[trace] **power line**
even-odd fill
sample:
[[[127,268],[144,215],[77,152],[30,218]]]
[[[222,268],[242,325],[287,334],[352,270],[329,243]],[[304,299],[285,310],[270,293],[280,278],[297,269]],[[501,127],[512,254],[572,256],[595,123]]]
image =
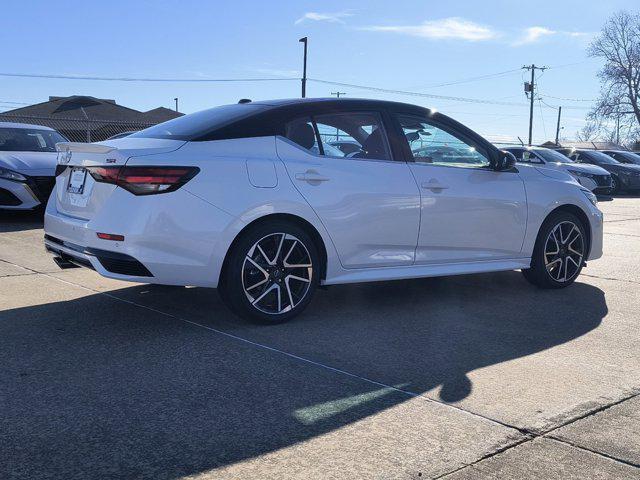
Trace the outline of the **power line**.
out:
[[[524,106],[524,104],[520,103],[481,99],[463,97],[447,96],[400,90],[395,90],[363,85],[338,82],[309,78],[308,80],[313,82],[336,86],[360,89],[385,93],[403,95],[436,99],[457,101],[471,103],[487,104],[513,106]]]
[[[22,102],[8,101],[0,100],[0,104],[18,105],[31,105],[28,103]]]
[[[568,101],[577,102],[594,102],[598,99],[583,99],[569,98],[553,96],[552,95],[540,94],[541,95],[558,100]]]
[[[540,117],[542,122],[544,135],[545,138],[548,138],[547,135],[545,122],[544,117],[544,113],[543,113],[541,100],[542,99],[538,98],[538,102],[540,113]]]
[[[452,81],[444,83],[435,84],[429,85],[424,86],[423,88],[436,88],[446,86],[462,84],[490,78],[493,78],[506,75],[520,71],[520,69],[514,69],[492,74],[488,74],[469,78],[456,81]]]
[[[68,75],[44,74],[18,73],[12,73],[0,72],[0,76],[7,77],[32,78],[58,79],[69,80],[107,81],[138,82],[187,82],[191,83],[238,82],[256,82],[301,80],[299,78],[293,77],[263,78],[223,78],[219,79],[207,78],[145,78],[123,77],[108,77],[90,76]]]

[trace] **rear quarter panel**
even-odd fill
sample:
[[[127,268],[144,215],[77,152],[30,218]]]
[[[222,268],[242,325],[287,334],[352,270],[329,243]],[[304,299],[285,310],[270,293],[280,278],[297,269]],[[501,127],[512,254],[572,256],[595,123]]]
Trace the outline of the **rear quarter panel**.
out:
[[[189,142],[169,155],[154,155],[150,157],[132,157],[126,165],[142,164],[196,166],[200,169],[200,173],[181,188],[233,218],[211,246],[211,267],[217,282],[223,260],[231,244],[241,230],[253,221],[270,214],[291,214],[302,218],[314,226],[322,238],[327,252],[327,278],[333,276],[340,267],[334,247],[326,231],[314,212],[293,186],[282,162],[276,155],[275,137],[261,137],[201,142]]]

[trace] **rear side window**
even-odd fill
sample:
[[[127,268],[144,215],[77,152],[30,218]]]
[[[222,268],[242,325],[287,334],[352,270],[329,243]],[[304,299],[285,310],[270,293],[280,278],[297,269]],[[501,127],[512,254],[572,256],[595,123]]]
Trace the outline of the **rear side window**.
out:
[[[297,119],[287,124],[285,130],[287,138],[312,153],[330,157],[381,160],[392,160],[386,135],[379,114],[367,112],[346,112],[343,113],[320,115],[309,118]],[[345,145],[349,148],[338,148]]]
[[[285,137],[311,153],[321,154],[314,126],[310,118],[301,118],[288,123],[285,128]]]
[[[261,112],[267,108],[265,105],[258,105],[250,104],[234,104],[221,106],[183,116],[151,127],[132,134],[128,137],[147,138],[172,139],[190,141],[212,132],[217,129],[221,129],[235,122]]]

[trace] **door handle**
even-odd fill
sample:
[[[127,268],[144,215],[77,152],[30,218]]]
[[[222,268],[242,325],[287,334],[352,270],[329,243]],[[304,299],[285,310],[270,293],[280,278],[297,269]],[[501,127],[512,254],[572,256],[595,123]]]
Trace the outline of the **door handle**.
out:
[[[449,186],[441,183],[437,180],[433,178],[427,182],[423,182],[420,186],[424,189],[428,189],[433,191],[438,190],[443,190],[449,188]]]
[[[303,173],[297,173],[295,176],[296,180],[307,182],[311,184],[318,184],[322,182],[330,181],[330,178],[320,175],[317,171],[313,170],[308,170]]]

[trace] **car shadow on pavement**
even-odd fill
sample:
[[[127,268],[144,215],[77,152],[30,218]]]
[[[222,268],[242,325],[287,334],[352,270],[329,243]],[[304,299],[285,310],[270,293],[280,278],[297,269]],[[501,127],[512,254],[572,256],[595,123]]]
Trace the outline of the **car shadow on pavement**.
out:
[[[43,226],[43,218],[44,212],[41,208],[36,210],[24,212],[20,211],[16,211],[0,210],[0,233],[37,229],[41,229]]]
[[[382,412],[412,398],[384,384],[422,395],[437,388],[440,400],[454,403],[472,394],[474,388],[467,374],[473,370],[529,355],[571,341],[598,327],[608,310],[603,291],[580,282],[563,291],[540,291],[529,286],[514,272],[467,277],[431,279],[333,287],[319,292],[306,313],[288,324],[260,327],[241,322],[223,307],[215,291],[206,289],[136,286],[66,301],[6,310],[0,314],[0,400],[0,464],[9,478],[93,478],[100,477],[173,478],[205,472],[309,440]],[[322,364],[382,383],[377,385],[324,368]],[[278,349],[315,362],[305,362],[272,349]]]

